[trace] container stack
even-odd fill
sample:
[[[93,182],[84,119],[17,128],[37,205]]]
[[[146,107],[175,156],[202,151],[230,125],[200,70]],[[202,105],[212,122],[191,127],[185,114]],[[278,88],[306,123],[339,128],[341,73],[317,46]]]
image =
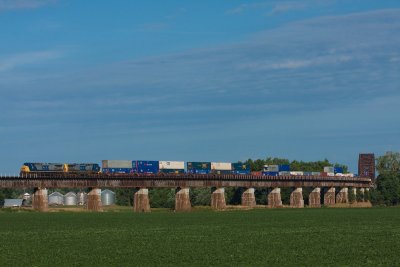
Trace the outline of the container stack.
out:
[[[211,171],[211,162],[187,162],[187,171],[188,173],[199,174],[209,174]]]
[[[250,174],[251,170],[250,171],[250,166],[248,164],[244,164],[244,163],[239,162],[237,163],[232,163],[232,173],[235,174]]]
[[[232,164],[229,162],[211,162],[211,172],[217,174],[228,174],[232,173]]]
[[[161,173],[174,173],[179,174],[184,173],[185,169],[185,165],[183,161],[159,161],[159,169]]]
[[[130,160],[102,160],[102,169],[103,173],[131,173],[133,172],[132,161]]]

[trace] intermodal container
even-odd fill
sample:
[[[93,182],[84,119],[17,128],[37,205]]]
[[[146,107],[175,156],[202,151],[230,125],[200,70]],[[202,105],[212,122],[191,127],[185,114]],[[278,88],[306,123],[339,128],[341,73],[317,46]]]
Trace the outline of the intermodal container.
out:
[[[132,168],[132,161],[130,160],[102,160],[102,168]]]
[[[262,176],[263,175],[261,171],[253,171],[252,170],[251,175],[256,176]]]
[[[147,161],[139,160],[137,161],[132,161],[132,166],[135,172],[140,173],[155,174],[159,172],[159,161]]]
[[[276,172],[271,171],[267,172],[263,172],[263,176],[279,176],[279,172]]]
[[[321,174],[321,172],[312,172],[312,175],[315,176],[320,176]]]
[[[312,172],[303,172],[303,175],[308,176],[312,176]]]
[[[279,172],[289,172],[290,170],[290,165],[279,165]]]
[[[290,175],[299,176],[303,175],[305,174],[301,171],[292,171],[291,170]]]
[[[290,172],[288,171],[280,171],[279,174],[281,176],[285,176],[290,175]]]
[[[227,162],[211,162],[211,170],[214,171],[231,171],[232,169],[232,164]]]
[[[249,175],[251,173],[250,170],[235,170],[231,172],[233,173],[231,174],[245,175]]]
[[[185,166],[183,161],[159,161],[159,168],[160,170],[165,169],[180,169],[184,170]]]
[[[279,172],[279,165],[264,165],[264,172]]]
[[[102,172],[107,174],[122,173],[122,174],[133,173],[135,172],[133,168],[102,168]]]
[[[180,174],[184,173],[184,169],[160,169],[160,172],[163,173],[167,173],[172,174],[172,173],[176,174]]]
[[[324,172],[329,173],[334,173],[334,167],[333,167],[328,166],[324,167]]]
[[[187,171],[188,173],[201,174],[209,174],[211,171],[211,162],[187,162]]]
[[[336,175],[332,172],[328,172],[327,175],[328,176],[334,176]]]
[[[334,167],[334,172],[335,174],[339,173],[343,173],[343,168],[341,167]]]

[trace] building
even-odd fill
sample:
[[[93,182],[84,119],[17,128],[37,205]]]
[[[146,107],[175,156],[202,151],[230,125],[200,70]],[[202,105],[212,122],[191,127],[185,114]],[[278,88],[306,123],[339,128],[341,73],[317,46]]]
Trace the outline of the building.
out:
[[[359,153],[358,169],[358,173],[359,177],[365,177],[370,178],[373,180],[375,180],[375,157],[373,153],[361,153],[360,155]]]
[[[24,199],[5,199],[4,202],[4,206],[2,207],[21,207],[23,204]]]

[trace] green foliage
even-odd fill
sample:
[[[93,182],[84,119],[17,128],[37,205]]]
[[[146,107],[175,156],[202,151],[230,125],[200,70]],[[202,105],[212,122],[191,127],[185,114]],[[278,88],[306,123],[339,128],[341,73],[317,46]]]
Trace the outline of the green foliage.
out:
[[[377,158],[376,170],[377,169],[379,173],[379,174],[383,175],[387,173],[389,174],[392,173],[399,173],[400,171],[400,153],[396,152],[387,152],[386,154],[382,156]]]
[[[400,174],[387,171],[385,171],[378,176],[377,181],[377,189],[381,194],[383,198],[383,203],[387,205],[398,205],[400,202]]]
[[[211,188],[192,188],[194,189],[190,189],[190,197],[192,206],[207,206],[211,205]]]
[[[117,188],[115,189],[116,197],[116,203],[117,205],[126,206],[133,206],[133,204],[134,190],[129,188]]]
[[[354,193],[353,188],[349,188],[348,195],[349,202],[352,203],[356,202],[356,195]]]
[[[153,208],[166,208],[173,209],[175,206],[175,189],[173,188],[153,188],[149,190],[150,206]]]
[[[85,212],[76,213],[68,212],[39,213],[35,212],[0,212],[0,235],[3,239],[0,243],[0,261],[2,266],[127,266],[131,265],[152,266],[308,266],[398,266],[398,252],[400,248],[399,208],[376,208],[372,209],[289,209],[238,211],[222,212],[206,211],[186,213],[156,212],[141,214],[133,213],[132,209],[101,213]]]

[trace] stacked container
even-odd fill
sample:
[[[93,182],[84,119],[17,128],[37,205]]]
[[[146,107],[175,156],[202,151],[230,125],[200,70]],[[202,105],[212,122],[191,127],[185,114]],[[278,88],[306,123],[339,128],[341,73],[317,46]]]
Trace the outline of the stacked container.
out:
[[[334,173],[337,174],[343,174],[343,168],[341,167],[334,167]]]
[[[211,171],[211,162],[187,162],[187,171],[188,173],[199,174],[209,174]]]
[[[160,172],[165,173],[184,173],[184,171],[185,165],[183,161],[159,161],[159,168]]]
[[[157,174],[159,171],[159,161],[147,161],[139,160],[137,161],[132,161],[132,166],[134,170],[134,172],[138,173],[153,174]]]
[[[263,175],[268,176],[278,176],[279,174],[279,165],[264,165],[263,170]]]
[[[232,164],[227,162],[211,162],[211,169],[212,173],[221,174],[230,174],[232,170]]]
[[[232,163],[232,173],[235,174],[250,174],[250,166],[246,164],[239,162],[237,163]]]
[[[334,167],[328,166],[326,167],[324,167],[324,172],[329,173],[334,173]]]
[[[132,161],[130,160],[102,160],[102,172],[105,173],[133,173],[134,171],[134,169],[132,167]]]

